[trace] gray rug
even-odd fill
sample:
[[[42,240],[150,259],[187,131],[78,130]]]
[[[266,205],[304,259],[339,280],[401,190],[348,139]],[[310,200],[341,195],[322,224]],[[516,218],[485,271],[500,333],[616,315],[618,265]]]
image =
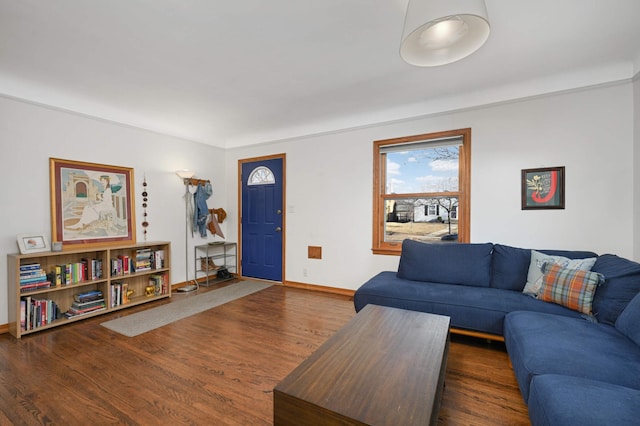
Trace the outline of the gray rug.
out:
[[[174,296],[185,298],[176,302],[172,302],[161,306],[102,323],[101,325],[114,331],[129,337],[136,336],[179,320],[262,290],[271,286],[272,284],[254,281],[242,281],[222,288],[195,295]]]

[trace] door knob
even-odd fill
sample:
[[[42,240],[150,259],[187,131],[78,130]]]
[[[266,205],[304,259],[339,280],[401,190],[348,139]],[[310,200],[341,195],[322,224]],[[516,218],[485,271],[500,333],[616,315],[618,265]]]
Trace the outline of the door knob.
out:
[[[282,230],[282,228],[280,227],[276,227],[276,232],[281,232]]]

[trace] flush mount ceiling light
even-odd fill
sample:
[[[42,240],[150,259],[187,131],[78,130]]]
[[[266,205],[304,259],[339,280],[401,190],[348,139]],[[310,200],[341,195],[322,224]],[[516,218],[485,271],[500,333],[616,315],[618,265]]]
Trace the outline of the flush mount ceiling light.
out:
[[[406,14],[400,54],[405,61],[412,65],[428,67],[448,64],[459,60],[471,54],[480,48],[486,41],[490,32],[488,17],[484,0],[409,0]]]

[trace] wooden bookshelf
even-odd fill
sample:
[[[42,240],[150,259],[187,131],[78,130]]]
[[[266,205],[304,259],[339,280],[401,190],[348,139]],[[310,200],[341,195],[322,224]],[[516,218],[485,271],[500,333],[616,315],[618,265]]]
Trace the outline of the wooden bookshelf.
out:
[[[58,252],[48,252],[29,254],[11,254],[7,255],[9,333],[19,339],[24,335],[75,322],[84,319],[164,298],[171,297],[170,264],[170,242],[147,242],[115,246],[71,249]],[[104,303],[104,308],[99,307],[99,300],[89,308],[85,308],[76,300],[78,294],[86,294],[92,292],[101,292]],[[29,280],[27,270],[31,268],[34,272],[40,270],[47,275],[44,285],[49,282],[49,287],[29,288]],[[26,312],[34,305],[37,311],[45,310],[46,314],[39,315],[37,321],[27,321]],[[72,309],[76,312],[95,308],[70,317],[64,316]],[[54,303],[57,307],[58,316],[51,314]]]

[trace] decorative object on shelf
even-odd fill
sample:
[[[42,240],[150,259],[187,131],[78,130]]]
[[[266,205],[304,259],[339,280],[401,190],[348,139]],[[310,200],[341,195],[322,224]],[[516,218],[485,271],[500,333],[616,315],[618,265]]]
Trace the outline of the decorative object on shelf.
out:
[[[21,254],[36,253],[50,251],[49,244],[47,239],[44,234],[33,233],[29,234],[21,234],[17,235],[17,243]]]
[[[94,245],[119,244],[135,241],[135,217],[133,185],[134,172],[132,168],[50,158],[50,177],[52,232],[52,240],[62,242],[64,246],[75,245]]]
[[[142,206],[143,208],[143,220],[142,224],[144,236],[144,241],[148,240],[147,239],[147,227],[149,226],[148,219],[147,209],[148,203],[148,194],[147,187],[146,174],[143,178],[143,184],[142,182],[143,190],[142,194],[143,200]]]
[[[547,168],[523,169],[521,173],[521,188],[522,210],[545,209],[565,209],[565,167],[549,167]]]
[[[145,287],[145,294],[147,297],[152,296],[154,295],[155,291],[155,286],[151,285],[147,285],[149,286]]]
[[[427,67],[444,65],[455,62],[470,55],[480,48],[488,39],[490,32],[490,26],[484,0],[453,0],[441,1],[409,0],[407,8],[401,44],[400,55],[406,62],[412,65]]]

